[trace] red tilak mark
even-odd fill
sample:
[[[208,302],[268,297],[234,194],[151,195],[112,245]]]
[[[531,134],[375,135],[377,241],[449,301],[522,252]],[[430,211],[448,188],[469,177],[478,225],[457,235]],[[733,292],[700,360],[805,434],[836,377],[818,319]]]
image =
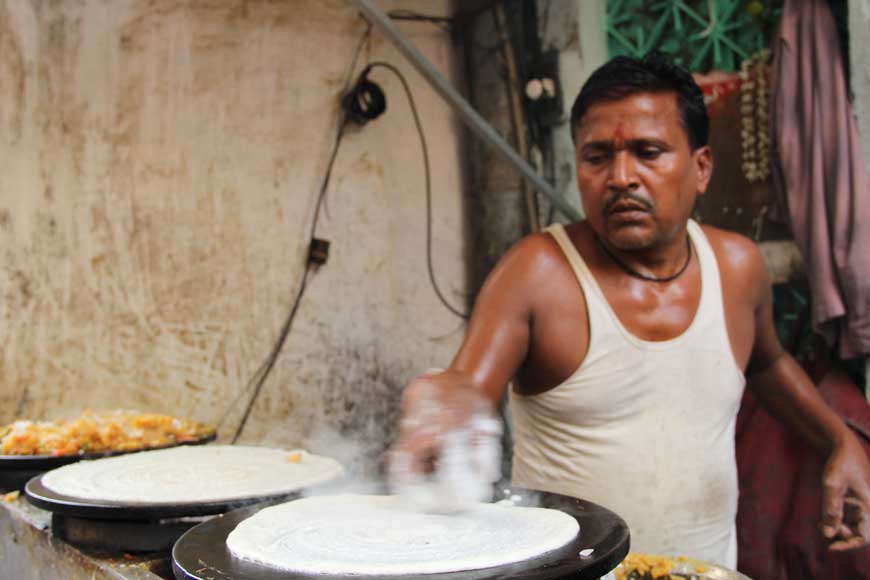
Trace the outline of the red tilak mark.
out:
[[[624,148],[625,142],[623,123],[620,121],[614,131],[613,138],[613,144],[614,148],[618,150]]]

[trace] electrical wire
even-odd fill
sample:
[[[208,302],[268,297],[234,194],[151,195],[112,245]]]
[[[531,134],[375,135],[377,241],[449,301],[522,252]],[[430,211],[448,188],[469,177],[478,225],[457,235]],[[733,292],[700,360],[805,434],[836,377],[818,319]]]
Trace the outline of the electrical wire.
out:
[[[469,317],[452,306],[445,298],[436,281],[432,259],[432,239],[431,174],[428,148],[417,108],[408,83],[401,71],[391,64],[384,62],[374,62],[369,64],[360,76],[354,91],[346,94],[342,101],[342,110],[333,146],[316,201],[308,239],[310,244],[314,239],[321,210],[324,204],[334,164],[348,123],[352,121],[363,123],[382,114],[386,108],[385,97],[378,86],[366,80],[366,76],[373,68],[380,67],[392,71],[401,82],[409,103],[420,139],[424,165],[426,209],[426,246],[427,266],[430,282],[441,303],[453,314],[465,320]],[[246,386],[233,400],[217,424],[219,429],[243,395],[254,387],[231,442],[235,445],[244,430],[255,403],[283,348],[302,300],[312,268],[310,260],[310,249],[309,245],[305,268],[291,308],[282,326],[278,337],[269,354],[251,378]],[[359,44],[350,68],[352,74],[362,47],[371,30],[369,25]],[[350,87],[349,81],[344,87]]]
[[[453,23],[453,18],[449,17],[424,14],[409,10],[392,10],[387,13],[387,16],[394,20],[414,21],[419,22],[425,22],[433,24],[437,26],[446,32],[450,32],[450,29]]]
[[[285,343],[288,336],[306,288],[308,279],[312,269],[311,264],[306,254],[306,263],[297,292],[290,310],[282,326],[278,338],[269,354],[255,373],[242,393],[246,392],[254,384],[254,390],[249,399],[242,417],[230,444],[235,444],[241,435],[247,423],[249,416],[267,378],[271,372]],[[308,239],[313,240],[325,194],[327,190],[335,160],[337,156],[347,123],[347,118],[343,114],[317,199]],[[230,410],[234,407],[239,398],[238,396],[230,406]]]
[[[414,98],[406,78],[400,70],[390,63],[378,61],[369,64],[360,77],[364,79],[368,72],[377,67],[384,68],[392,72],[398,78],[402,85],[409,103],[420,140],[424,166],[426,214],[426,257],[427,269],[431,285],[439,300],[445,308],[457,317],[468,320],[469,316],[451,305],[446,299],[437,282],[434,270],[432,255],[432,202],[430,161],[426,139]]]
[[[252,376],[246,385],[232,401],[217,423],[217,428],[220,428],[234,409],[241,398],[253,387],[253,391],[246,405],[245,410],[231,441],[232,445],[238,441],[248,421],[250,414],[266,380],[271,372],[284,345],[288,336],[306,288],[309,275],[312,269],[310,260],[311,246],[332,173],[333,168],[348,121],[347,115],[341,110],[338,127],[330,155],[319,190],[309,232],[305,266],[302,277],[290,310],[282,326],[278,337],[269,354]],[[363,47],[371,32],[371,24],[369,24],[357,45],[346,77],[345,92],[350,86],[354,72]]]

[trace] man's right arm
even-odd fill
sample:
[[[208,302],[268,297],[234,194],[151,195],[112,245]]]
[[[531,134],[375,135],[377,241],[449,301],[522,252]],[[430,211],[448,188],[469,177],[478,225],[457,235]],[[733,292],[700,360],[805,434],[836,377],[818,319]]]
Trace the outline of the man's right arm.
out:
[[[482,404],[494,409],[503,395],[509,382],[525,359],[529,348],[530,324],[536,292],[534,280],[546,257],[551,243],[545,234],[535,234],[520,241],[502,258],[487,278],[477,298],[463,342],[450,367],[445,371],[423,375],[411,382],[403,393],[399,449],[420,457],[437,454],[438,441],[443,433],[465,423]],[[437,408],[436,413],[424,412],[425,420],[420,422],[421,408],[428,405]]]
[[[463,376],[470,386],[478,390],[495,404],[500,400],[508,384],[528,354],[533,306],[540,288],[538,272],[545,264],[551,245],[548,234],[537,234],[524,239],[514,246],[496,266],[487,278],[477,298],[463,343],[448,370]]]

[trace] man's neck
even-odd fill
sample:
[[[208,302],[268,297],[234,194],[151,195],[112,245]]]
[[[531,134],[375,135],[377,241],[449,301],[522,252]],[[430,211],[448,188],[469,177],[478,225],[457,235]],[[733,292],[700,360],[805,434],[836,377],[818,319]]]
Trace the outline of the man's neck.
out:
[[[637,278],[652,282],[667,282],[678,278],[687,268],[691,261],[692,247],[685,227],[681,233],[673,237],[666,243],[638,249],[628,250],[618,248],[610,244],[604,239],[596,235],[597,247],[601,259],[605,261],[609,260],[627,274]]]

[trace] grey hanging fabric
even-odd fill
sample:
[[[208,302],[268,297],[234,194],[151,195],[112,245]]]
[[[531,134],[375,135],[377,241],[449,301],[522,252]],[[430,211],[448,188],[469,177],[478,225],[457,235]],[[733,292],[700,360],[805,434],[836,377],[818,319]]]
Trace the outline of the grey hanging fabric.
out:
[[[774,40],[772,123],[774,145],[774,181],[787,208],[792,232],[805,260],[813,301],[812,319],[814,328],[832,344],[838,345],[841,358],[852,358],[870,353],[870,191],[864,169],[858,131],[848,93],[835,21],[825,0],[786,0],[778,33]]]

